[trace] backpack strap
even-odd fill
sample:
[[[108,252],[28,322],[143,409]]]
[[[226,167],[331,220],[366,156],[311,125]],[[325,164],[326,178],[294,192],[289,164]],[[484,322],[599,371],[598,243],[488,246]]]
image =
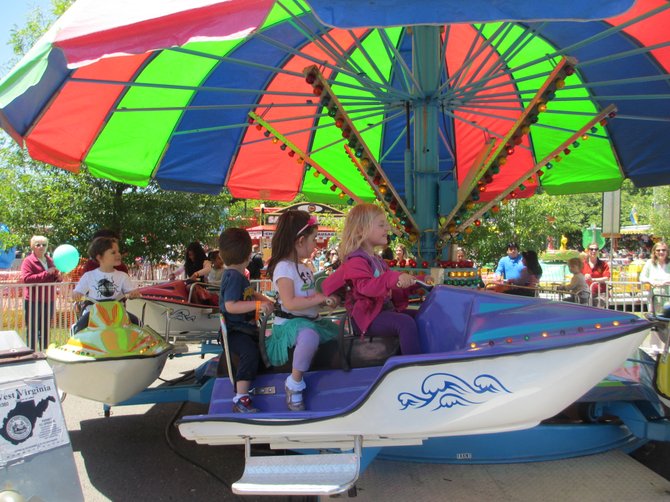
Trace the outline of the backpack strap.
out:
[[[361,249],[358,249],[348,255],[346,259],[347,261],[351,258],[355,257],[359,257],[364,258],[374,273],[378,268],[379,262],[377,261],[370,255]],[[380,272],[384,272],[383,268]]]

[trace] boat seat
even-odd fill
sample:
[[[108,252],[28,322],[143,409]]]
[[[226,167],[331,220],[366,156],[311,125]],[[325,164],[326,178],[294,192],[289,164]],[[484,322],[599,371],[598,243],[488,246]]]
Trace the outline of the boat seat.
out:
[[[291,363],[293,356],[294,346],[289,349],[289,357],[287,363],[281,366],[273,366],[267,354],[266,341],[271,334],[271,322],[274,316],[272,313],[270,316],[262,315],[259,322],[259,349],[261,360],[266,372],[291,372]],[[335,340],[320,344],[312,362],[311,369],[332,369],[339,368],[339,365],[333,361],[335,353],[338,351],[338,342]]]
[[[340,360],[340,366],[342,370],[349,371],[354,367],[364,367],[380,365],[384,363],[389,357],[399,354],[400,350],[399,338],[397,336],[379,337],[362,336],[358,328],[348,312],[344,311],[339,317],[339,322],[338,345]]]
[[[218,307],[219,305],[219,295],[207,289],[204,284],[194,282],[188,286],[189,290],[188,297],[188,303],[199,305]]]
[[[448,352],[465,348],[468,342],[469,324],[472,320],[472,314],[475,307],[475,297],[468,288],[449,287],[445,286],[444,291],[440,290],[438,294],[434,294],[427,298],[421,308],[422,315],[416,318],[420,342],[423,353],[435,353]],[[448,295],[448,304],[440,301],[441,295]],[[439,326],[431,325],[431,319],[439,319]]]
[[[96,329],[103,326],[108,327],[121,327],[130,325],[131,322],[127,312],[120,302],[116,301],[105,301],[94,303],[89,306],[89,311],[88,328],[92,328]]]

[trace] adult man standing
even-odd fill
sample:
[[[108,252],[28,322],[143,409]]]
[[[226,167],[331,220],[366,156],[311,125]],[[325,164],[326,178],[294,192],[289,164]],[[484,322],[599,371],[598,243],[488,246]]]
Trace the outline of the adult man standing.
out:
[[[504,281],[513,283],[519,279],[525,267],[522,261],[522,257],[519,251],[518,246],[514,241],[507,244],[507,256],[501,258],[495,271],[495,277],[497,281]]]
[[[252,246],[252,256],[247,268],[249,272],[249,276],[250,280],[257,280],[261,278],[261,271],[264,267],[264,264],[262,256],[260,253],[260,246],[256,244]]]

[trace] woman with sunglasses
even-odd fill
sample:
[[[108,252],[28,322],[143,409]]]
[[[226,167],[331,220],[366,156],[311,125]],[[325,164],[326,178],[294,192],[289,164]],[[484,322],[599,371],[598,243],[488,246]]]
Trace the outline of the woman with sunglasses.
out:
[[[41,285],[45,283],[61,282],[60,272],[56,268],[51,257],[47,256],[48,241],[46,237],[36,235],[31,238],[30,245],[32,253],[23,260],[21,267],[21,282],[28,284],[35,284],[35,286],[24,288],[24,312],[29,346],[35,350],[46,349],[49,343],[49,331],[54,309],[54,294],[53,287]]]
[[[608,263],[599,258],[599,253],[600,249],[597,243],[591,243],[587,249],[587,255],[582,270],[586,282],[590,289],[593,305],[598,306],[599,297],[606,292],[607,285],[606,284],[610,277],[610,269]]]
[[[670,264],[668,261],[668,247],[667,243],[663,241],[659,241],[652,246],[651,257],[645,264],[640,274],[640,283],[647,284],[652,288],[652,292],[656,295],[668,295],[670,291]],[[660,312],[660,308],[665,303],[670,301],[670,298],[664,297],[657,300],[654,306],[656,312]]]

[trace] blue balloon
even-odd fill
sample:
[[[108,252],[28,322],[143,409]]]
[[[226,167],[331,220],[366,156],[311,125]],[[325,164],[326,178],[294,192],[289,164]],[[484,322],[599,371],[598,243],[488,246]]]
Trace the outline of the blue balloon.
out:
[[[74,269],[79,264],[79,253],[76,248],[68,244],[59,245],[54,251],[53,258],[55,266],[61,273],[67,273]]]

